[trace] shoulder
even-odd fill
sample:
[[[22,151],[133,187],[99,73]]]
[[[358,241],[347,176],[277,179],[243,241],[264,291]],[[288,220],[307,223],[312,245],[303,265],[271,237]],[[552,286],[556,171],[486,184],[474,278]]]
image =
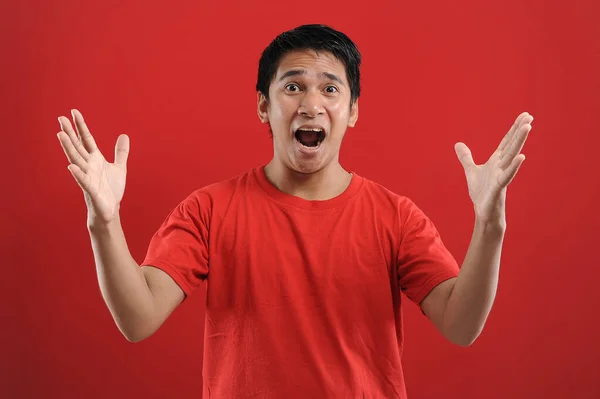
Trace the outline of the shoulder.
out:
[[[254,169],[250,169],[250,170],[226,179],[208,184],[193,191],[186,197],[186,200],[191,201],[197,200],[216,199],[220,200],[221,199],[232,196],[235,192],[249,185],[253,185]]]
[[[412,235],[431,234],[435,235],[435,229],[432,222],[421,208],[417,204],[414,200],[405,195],[397,193],[381,184],[363,177],[364,195],[376,210],[382,221],[392,227],[398,238],[400,238]]]
[[[364,194],[370,197],[373,201],[377,202],[381,205],[385,205],[393,207],[398,214],[409,216],[421,212],[419,208],[412,199],[405,195],[397,193],[379,183],[364,177],[362,177],[364,190]]]
[[[216,204],[228,204],[234,196],[248,190],[248,187],[253,187],[254,169],[251,169],[243,173],[223,180],[211,183],[196,189],[191,192],[180,202],[179,206],[188,210],[201,211],[209,211],[213,209]]]

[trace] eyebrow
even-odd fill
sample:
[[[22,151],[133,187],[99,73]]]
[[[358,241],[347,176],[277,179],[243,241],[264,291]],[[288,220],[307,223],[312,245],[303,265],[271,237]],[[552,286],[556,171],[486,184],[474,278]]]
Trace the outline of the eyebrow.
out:
[[[289,77],[296,76],[301,76],[306,75],[309,73],[304,69],[294,69],[287,71],[279,78],[279,82]],[[324,78],[335,81],[343,85],[344,85],[344,83],[339,77],[334,74],[327,72],[322,72],[318,74],[319,79],[320,78]]]

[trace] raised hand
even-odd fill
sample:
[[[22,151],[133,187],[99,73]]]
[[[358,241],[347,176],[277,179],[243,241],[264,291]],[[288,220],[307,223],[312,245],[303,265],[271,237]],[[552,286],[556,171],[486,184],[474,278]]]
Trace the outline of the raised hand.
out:
[[[72,175],[83,191],[88,210],[88,225],[107,224],[114,220],[118,217],[119,206],[123,196],[126,182],[127,162],[130,144],[128,135],[120,135],[115,146],[115,163],[108,163],[98,148],[80,112],[76,110],[71,110],[76,129],[74,130],[69,119],[63,116],[58,118],[61,130],[57,135],[69,162],[68,168]]]
[[[455,145],[456,154],[464,169],[467,180],[470,197],[474,204],[476,215],[479,219],[485,222],[505,222],[505,212],[506,188],[514,178],[525,158],[521,152],[532,126],[533,117],[525,111],[518,116],[515,122],[503,139],[498,147],[485,164],[478,165],[474,163],[470,149],[465,144],[460,142]]]

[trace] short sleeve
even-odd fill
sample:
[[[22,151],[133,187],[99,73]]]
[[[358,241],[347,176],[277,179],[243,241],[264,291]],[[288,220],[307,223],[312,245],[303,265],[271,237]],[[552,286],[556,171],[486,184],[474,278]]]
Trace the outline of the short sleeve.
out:
[[[449,250],[445,247],[439,234],[433,223],[416,205],[412,204],[401,230],[401,240],[399,248],[397,261],[399,284],[403,292],[414,302],[419,305],[432,289],[444,281],[458,276],[459,266]]]
[[[168,274],[181,288],[187,296],[193,292],[207,278],[209,265],[208,252],[209,226],[211,212],[210,197],[196,193],[189,196],[171,211],[151,240],[147,253],[141,266],[152,266],[160,269]]]

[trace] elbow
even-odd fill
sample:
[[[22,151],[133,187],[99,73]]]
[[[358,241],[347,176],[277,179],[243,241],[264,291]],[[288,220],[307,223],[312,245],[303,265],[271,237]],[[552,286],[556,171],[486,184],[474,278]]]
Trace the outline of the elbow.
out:
[[[127,334],[123,333],[123,335],[129,343],[137,343],[142,341],[149,337],[148,336],[129,334]]]
[[[142,341],[148,338],[153,335],[156,330],[155,328],[141,328],[138,326],[128,326],[116,325],[125,339],[131,343],[137,343]]]
[[[472,337],[474,338],[468,337],[464,337],[466,338],[461,338],[450,340],[452,343],[461,347],[468,347],[470,346],[476,341],[477,337]]]
[[[446,339],[452,343],[461,347],[468,347],[472,345],[477,339],[482,331],[471,332],[467,331],[457,331],[453,333],[449,333],[445,334]]]
[[[461,347],[469,347],[475,342],[482,332],[486,321],[474,323],[468,323],[463,320],[450,323],[446,323],[441,330],[445,338],[452,343]]]

